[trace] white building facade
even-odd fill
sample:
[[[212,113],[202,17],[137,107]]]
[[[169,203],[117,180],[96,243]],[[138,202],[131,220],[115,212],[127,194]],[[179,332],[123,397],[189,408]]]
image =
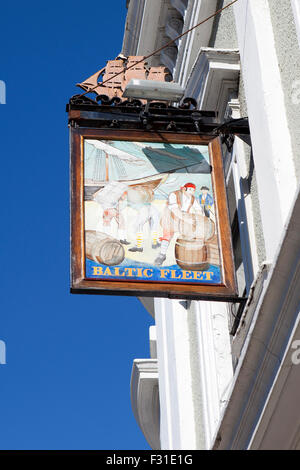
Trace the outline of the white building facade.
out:
[[[186,97],[195,97],[199,109],[217,111],[220,124],[230,118],[249,117],[250,138],[235,138],[222,146],[237,280],[240,296],[248,299],[242,311],[238,305],[220,302],[140,299],[155,319],[155,326],[150,329],[150,359],[135,359],[132,370],[131,387],[133,412],[152,449],[300,449],[300,413],[297,401],[300,380],[300,250],[300,0],[240,0],[149,59],[151,65],[165,65],[175,81],[184,87]],[[231,2],[226,0],[129,0],[122,53],[127,55],[146,56]]]

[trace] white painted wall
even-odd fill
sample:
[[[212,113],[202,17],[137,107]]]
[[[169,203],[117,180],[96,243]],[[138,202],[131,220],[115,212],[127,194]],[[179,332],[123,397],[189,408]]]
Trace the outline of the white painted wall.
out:
[[[227,402],[227,394],[230,387],[233,374],[231,352],[226,304],[219,302],[189,302],[164,299],[155,299],[155,312],[157,339],[157,350],[161,419],[160,425],[161,441],[161,449],[210,449],[218,426],[221,413]]]
[[[161,449],[169,450],[196,449],[195,412],[192,393],[192,378],[190,362],[190,347],[189,340],[187,311],[179,301],[164,299],[155,299],[155,314],[157,337],[157,349],[159,380],[159,386],[161,417],[160,429],[161,435]]]
[[[291,138],[288,126],[279,68],[276,53],[269,8],[267,0],[241,0],[234,5],[235,15],[245,89],[257,180],[258,190],[267,258],[272,260],[278,246],[282,233],[297,187],[295,170],[292,158]]]

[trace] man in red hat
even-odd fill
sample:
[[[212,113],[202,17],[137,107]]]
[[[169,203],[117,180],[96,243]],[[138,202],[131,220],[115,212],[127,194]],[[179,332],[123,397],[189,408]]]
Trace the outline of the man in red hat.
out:
[[[167,205],[163,213],[161,221],[163,232],[163,236],[160,238],[161,244],[160,252],[158,256],[155,260],[155,265],[160,266],[166,259],[166,255],[169,244],[175,232],[179,232],[182,231],[184,226],[188,228],[193,225],[194,219],[191,213],[203,215],[203,212],[199,203],[194,196],[196,188],[195,183],[187,183],[178,190],[170,193],[167,201]]]

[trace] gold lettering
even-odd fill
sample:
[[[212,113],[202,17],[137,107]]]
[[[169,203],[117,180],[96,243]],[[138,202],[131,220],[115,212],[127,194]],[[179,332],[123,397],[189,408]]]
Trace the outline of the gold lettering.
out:
[[[193,276],[192,275],[191,271],[187,271],[183,270],[182,273],[182,279],[189,279]]]
[[[144,276],[143,275],[143,271],[142,273],[143,269],[144,268],[136,268],[137,272],[137,276],[140,277]]]
[[[114,270],[114,274],[115,276],[119,276],[121,277],[125,275],[125,274],[123,271],[121,275],[120,270],[120,268],[119,267],[115,267]]]
[[[171,278],[174,279],[180,279],[181,277],[179,272],[178,275],[179,273],[178,277],[176,276],[177,272],[175,270],[171,270]]]
[[[213,275],[213,272],[206,272],[203,274],[206,274],[206,280],[212,280],[211,276]]]
[[[111,276],[112,274],[109,268],[110,267],[107,267],[104,272],[104,275],[107,276]]]
[[[146,277],[151,277],[153,274],[153,269],[149,268],[145,269],[144,268],[143,275]],[[149,271],[149,274],[146,273]]]
[[[103,272],[102,267],[95,266],[91,267],[93,268],[93,275],[103,275]]]
[[[169,269],[162,269],[160,272],[160,276],[161,278],[165,278],[170,271]]]
[[[195,280],[203,280],[203,272],[197,271],[193,271],[193,276]]]
[[[134,268],[126,267],[125,270],[128,276],[130,277],[134,276],[133,271],[134,270],[136,269]]]

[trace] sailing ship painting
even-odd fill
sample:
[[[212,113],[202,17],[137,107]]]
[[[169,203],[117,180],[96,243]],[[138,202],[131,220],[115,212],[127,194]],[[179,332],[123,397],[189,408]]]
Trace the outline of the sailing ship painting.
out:
[[[85,277],[90,279],[149,281],[203,284],[217,284],[221,282],[220,256],[209,152],[206,145],[196,145],[90,139],[84,139],[84,185]]]

